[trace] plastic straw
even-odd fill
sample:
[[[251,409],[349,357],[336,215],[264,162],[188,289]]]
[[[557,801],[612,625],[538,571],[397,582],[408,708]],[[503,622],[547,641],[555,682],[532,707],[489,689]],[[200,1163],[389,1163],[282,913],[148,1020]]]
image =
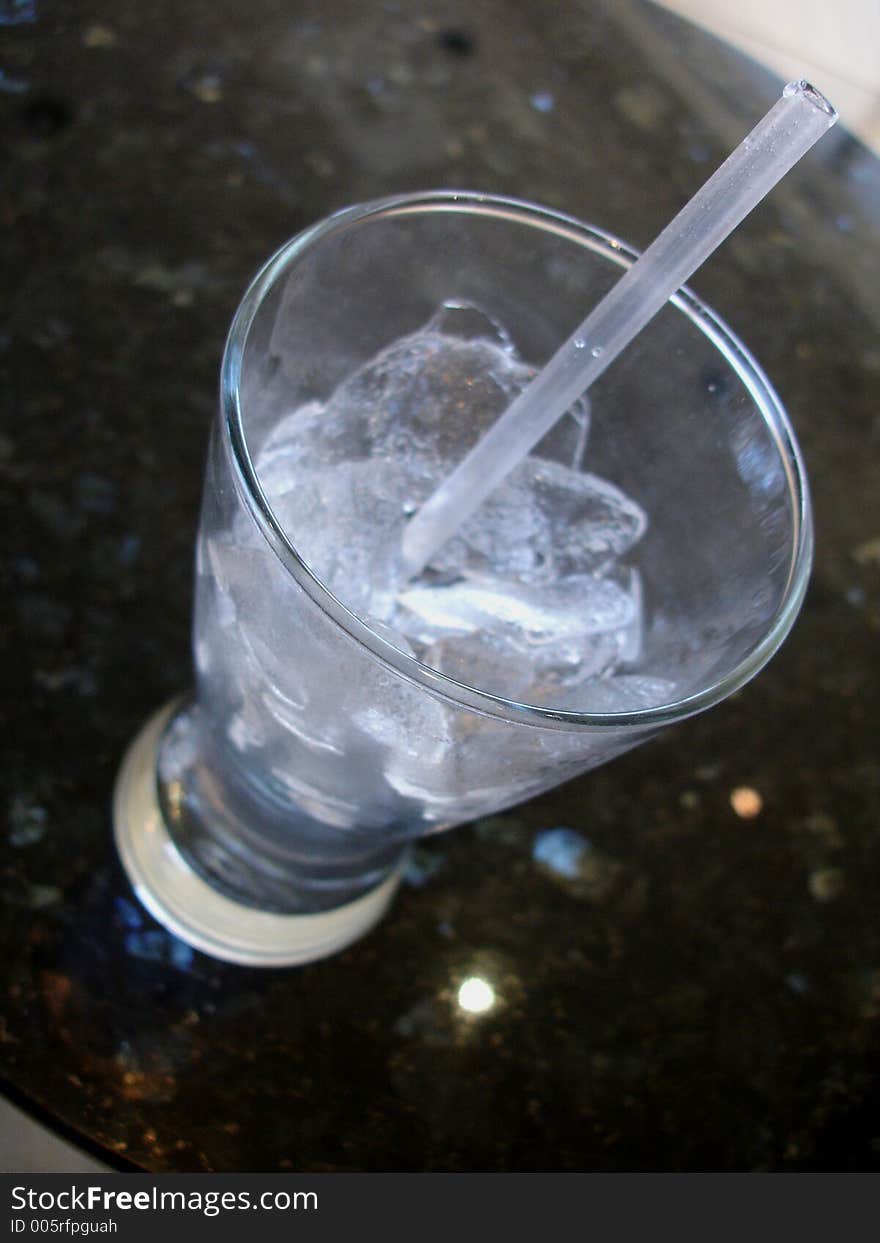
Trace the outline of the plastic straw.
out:
[[[836,111],[819,91],[803,80],[786,85],[782,97],[625,274],[407,524],[402,543],[404,566],[413,577],[598,377],[678,289],[837,119]]]

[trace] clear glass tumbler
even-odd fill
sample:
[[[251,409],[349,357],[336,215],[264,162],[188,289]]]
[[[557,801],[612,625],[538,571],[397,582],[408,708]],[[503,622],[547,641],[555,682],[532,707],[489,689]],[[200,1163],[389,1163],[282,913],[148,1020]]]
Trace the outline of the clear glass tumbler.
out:
[[[811,520],[804,468],[784,409],[751,354],[709,308],[683,288],[591,390],[591,429],[585,467],[618,486],[647,512],[650,526],[629,557],[644,583],[645,622],[630,672],[674,683],[674,699],[611,712],[586,711],[569,699],[519,702],[489,685],[471,685],[422,663],[389,631],[358,608],[359,584],[335,596],[305,559],[268,501],[255,461],[281,417],[322,398],[389,343],[421,327],[442,304],[452,301],[483,307],[503,323],[524,359],[539,367],[637,255],[628,245],[601,230],[531,204],[470,193],[437,192],[399,197],[342,210],[289,241],[255,277],[233,320],[222,366],[219,416],[212,432],[196,556],[195,693],[157,713],[131,746],[117,781],[114,817],[119,852],[141,899],[159,920],[194,946],[230,961],[277,966],[322,957],[360,936],[381,916],[394,892],[408,841],[510,806],[609,760],[666,726],[717,703],[752,677],[782,643],[802,603],[811,561]],[[559,427],[535,452],[552,457],[566,437]]]

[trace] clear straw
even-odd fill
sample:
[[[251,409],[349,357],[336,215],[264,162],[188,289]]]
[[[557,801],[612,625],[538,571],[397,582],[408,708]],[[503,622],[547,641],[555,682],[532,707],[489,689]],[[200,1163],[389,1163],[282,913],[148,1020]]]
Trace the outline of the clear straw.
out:
[[[589,387],[691,275],[810,148],[837,121],[837,113],[821,93],[804,80],[788,84],[775,105],[624,275],[406,525],[402,543],[404,566],[411,577],[419,572],[437,549],[451,537],[555,423]]]

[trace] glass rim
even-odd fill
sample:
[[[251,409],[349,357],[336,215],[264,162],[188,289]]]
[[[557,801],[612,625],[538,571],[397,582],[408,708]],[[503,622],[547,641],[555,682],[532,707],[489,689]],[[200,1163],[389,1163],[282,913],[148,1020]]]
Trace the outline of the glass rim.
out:
[[[793,536],[789,574],[780,604],[761,641],[726,675],[694,694],[649,708],[615,713],[576,712],[520,702],[463,683],[434,669],[393,644],[337,598],[304,561],[278,521],[263,490],[247,443],[240,389],[243,357],[251,328],[264,299],[308,248],[369,219],[447,211],[462,214],[481,214],[553,232],[626,268],[642,253],[613,234],[571,216],[523,200],[471,191],[440,190],[391,196],[347,207],[326,217],[285,242],[252,279],[233,318],[223,355],[220,380],[221,422],[228,438],[237,485],[254,521],[281,563],[322,612],[352,640],[400,677],[460,707],[513,723],[569,731],[657,727],[684,719],[712,707],[746,684],[773,656],[789,633],[804,599],[812,563],[812,523],[808,484],[802,457],[784,407],[761,366],[728,325],[685,285],[669,300],[718,348],[757,404],[778,447],[792,500]]]

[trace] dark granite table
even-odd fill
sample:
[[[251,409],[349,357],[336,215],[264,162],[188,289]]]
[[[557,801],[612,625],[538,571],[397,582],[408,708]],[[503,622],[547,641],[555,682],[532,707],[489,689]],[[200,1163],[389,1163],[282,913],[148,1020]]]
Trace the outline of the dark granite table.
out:
[[[2,337],[3,644],[0,1070],[14,1096],[114,1158],[154,1170],[869,1170],[880,1165],[880,778],[877,695],[880,614],[878,161],[843,132],[832,133],[693,282],[755,349],[788,404],[813,480],[819,544],[812,587],[796,631],[767,671],[727,704],[591,775],[515,811],[422,846],[392,914],[371,937],[337,958],[302,970],[259,972],[222,966],[177,943],[137,907],[110,844],[109,797],[121,750],[148,713],[187,682],[191,559],[204,453],[225,329],[251,271],[283,239],[336,206],[406,188],[466,185],[552,203],[644,244],[769,105],[779,86],[748,62],[657,10],[623,2],[333,3],[0,0],[4,287]],[[593,843],[587,877],[577,886],[538,870],[531,853],[536,832],[565,825]],[[460,982],[475,974],[493,983],[497,1005],[469,1020],[455,1003]]]

